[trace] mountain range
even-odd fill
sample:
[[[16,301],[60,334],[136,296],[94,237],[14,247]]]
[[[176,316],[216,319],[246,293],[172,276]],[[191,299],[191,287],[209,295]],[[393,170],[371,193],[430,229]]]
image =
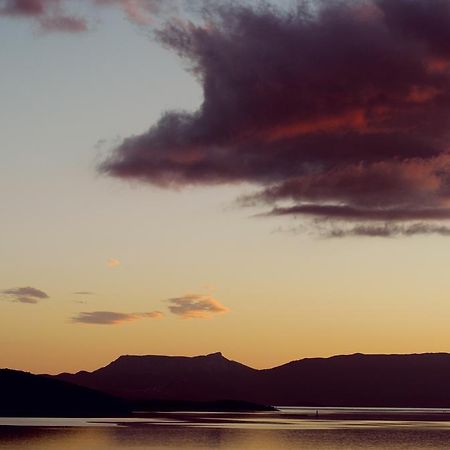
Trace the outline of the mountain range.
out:
[[[358,354],[338,356],[327,358],[308,358],[290,362],[274,368],[258,370],[228,359],[219,352],[204,356],[190,357],[160,356],[122,356],[106,366],[92,372],[62,373],[51,378],[103,392],[110,395],[136,402],[167,401],[208,402],[226,399],[272,405],[297,406],[437,407],[450,407],[450,354],[438,353],[399,355],[370,355]]]

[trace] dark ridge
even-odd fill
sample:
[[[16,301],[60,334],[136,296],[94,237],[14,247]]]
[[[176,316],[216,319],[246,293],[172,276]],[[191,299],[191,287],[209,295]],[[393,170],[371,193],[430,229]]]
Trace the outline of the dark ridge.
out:
[[[9,416],[20,417],[27,416],[34,417],[38,416],[55,417],[80,417],[84,416],[95,417],[126,415],[131,412],[130,407],[122,400],[103,393],[55,379],[23,372],[6,369],[0,369],[0,416]]]

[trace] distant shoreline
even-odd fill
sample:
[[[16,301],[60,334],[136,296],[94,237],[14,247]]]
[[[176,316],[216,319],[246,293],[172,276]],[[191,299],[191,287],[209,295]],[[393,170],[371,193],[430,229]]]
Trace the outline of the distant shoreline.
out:
[[[331,408],[327,411],[321,410],[303,412],[300,407],[298,411],[279,410],[267,411],[256,411],[184,410],[167,410],[140,412],[122,416],[84,417],[69,416],[47,417],[30,416],[0,417],[0,428],[13,427],[39,427],[47,425],[76,427],[93,426],[113,426],[136,427],[161,426],[192,427],[213,427],[220,426],[243,427],[254,426],[261,428],[303,429],[328,428],[328,424],[333,428],[341,426],[374,426],[378,423],[395,426],[415,426],[415,423],[446,423],[450,428],[450,411],[443,412],[429,411],[411,412],[393,411],[360,411],[337,412]]]
[[[386,413],[345,413],[341,414],[325,413],[321,412],[319,408],[317,417],[313,414],[299,414],[295,415],[296,419],[314,420],[358,421],[392,421],[396,422],[411,421],[422,421],[441,422],[446,421],[450,422],[450,413],[423,413],[419,414],[405,413],[392,414]]]

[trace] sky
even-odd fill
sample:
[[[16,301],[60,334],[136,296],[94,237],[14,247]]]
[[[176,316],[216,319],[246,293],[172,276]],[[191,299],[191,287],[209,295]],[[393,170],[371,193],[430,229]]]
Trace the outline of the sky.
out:
[[[403,353],[449,351],[449,208],[450,4],[440,0],[369,0],[304,4],[299,2],[198,2],[143,0],[0,0],[0,207],[0,366],[41,373],[97,369],[123,354],[199,355],[220,351],[228,358],[262,369],[299,358],[354,353]]]

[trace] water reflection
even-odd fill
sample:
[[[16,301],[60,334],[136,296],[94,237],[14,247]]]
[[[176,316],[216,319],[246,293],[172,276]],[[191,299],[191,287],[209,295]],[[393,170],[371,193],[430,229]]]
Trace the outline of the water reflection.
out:
[[[384,449],[400,449],[449,448],[450,436],[446,430],[392,430],[379,428],[362,430],[348,429],[324,430],[251,430],[169,427],[126,427],[122,428],[37,428],[0,429],[0,448],[11,450],[73,450],[77,449],[104,450],[182,449],[187,450],[214,448],[226,450],[257,449],[263,450],[292,449],[359,449],[363,448]]]
[[[133,419],[0,419],[0,450],[73,450],[77,449],[100,450],[142,450],[146,449],[175,450],[215,449],[232,450],[257,449],[261,450],[326,449],[428,449],[450,449],[450,422],[390,420],[342,420],[338,414],[334,420],[317,420],[306,417],[298,411],[284,410],[280,413],[242,414],[200,414],[186,413],[170,414],[166,413],[154,414],[147,418]],[[418,411],[412,411],[416,417]]]

